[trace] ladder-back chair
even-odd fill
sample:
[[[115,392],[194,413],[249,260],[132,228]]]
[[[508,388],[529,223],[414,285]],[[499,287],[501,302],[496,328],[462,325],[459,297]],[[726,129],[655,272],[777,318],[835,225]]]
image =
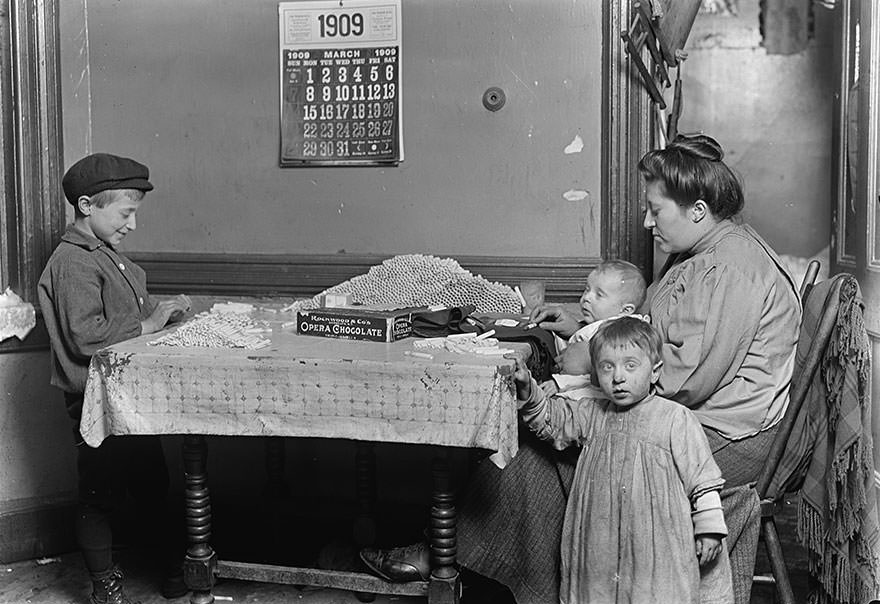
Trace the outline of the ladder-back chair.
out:
[[[815,374],[819,367],[838,317],[840,303],[839,296],[828,295],[821,313],[815,317],[805,317],[800,328],[799,348],[806,334],[813,334],[805,354],[798,354],[792,378],[789,405],[781,422],[768,455],[768,461],[759,477],[755,487],[761,503],[760,533],[765,546],[777,592],[777,601],[781,604],[796,604],[776,526],[774,515],[778,501],[784,496],[784,492],[769,493],[771,484],[780,465],[793,428],[802,408]],[[804,308],[812,291],[819,269],[819,262],[815,260],[810,263],[799,291]]]

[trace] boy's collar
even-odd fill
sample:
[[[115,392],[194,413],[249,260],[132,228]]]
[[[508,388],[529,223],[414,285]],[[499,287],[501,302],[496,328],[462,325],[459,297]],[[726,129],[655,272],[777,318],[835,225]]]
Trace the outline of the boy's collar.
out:
[[[108,244],[91,235],[83,232],[75,223],[69,224],[65,232],[62,236],[62,241],[93,251]]]

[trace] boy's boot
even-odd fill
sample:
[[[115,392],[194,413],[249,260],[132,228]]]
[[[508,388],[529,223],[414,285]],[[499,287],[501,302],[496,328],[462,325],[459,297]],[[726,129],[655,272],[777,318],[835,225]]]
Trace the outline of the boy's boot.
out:
[[[93,586],[93,590],[89,600],[89,604],[139,604],[141,603],[129,599],[124,592],[123,581],[124,577],[122,572],[116,565],[106,571],[95,573],[91,573],[91,578]]]

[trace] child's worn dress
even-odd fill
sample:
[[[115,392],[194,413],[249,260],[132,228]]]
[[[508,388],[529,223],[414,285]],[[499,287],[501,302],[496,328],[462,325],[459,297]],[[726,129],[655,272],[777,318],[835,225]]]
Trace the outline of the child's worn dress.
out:
[[[563,604],[596,604],[640,602],[685,604],[700,602],[700,570],[696,556],[692,503],[701,495],[720,488],[724,483],[700,424],[685,406],[652,394],[630,408],[621,408],[604,399],[584,399],[577,401],[545,396],[533,379],[530,399],[521,410],[523,419],[541,438],[552,441],[558,450],[576,444],[583,445],[567,505],[561,544],[561,578],[560,599]],[[722,520],[701,532],[727,534]]]

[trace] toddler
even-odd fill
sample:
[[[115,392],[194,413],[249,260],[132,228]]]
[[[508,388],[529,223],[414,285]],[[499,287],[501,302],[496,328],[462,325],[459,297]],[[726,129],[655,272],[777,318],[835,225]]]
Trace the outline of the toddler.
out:
[[[659,602],[700,603],[700,566],[728,564],[724,586],[713,586],[714,602],[733,602],[728,560],[721,543],[727,533],[718,492],[724,483],[700,424],[686,407],[656,395],[653,391],[662,367],[660,337],[650,324],[636,317],[627,316],[605,321],[589,341],[593,372],[605,398],[573,400],[547,396],[519,361],[514,377],[522,420],[541,438],[552,442],[557,449],[578,445],[582,447],[565,513],[561,545],[561,578],[560,599],[563,604],[590,602]]]

